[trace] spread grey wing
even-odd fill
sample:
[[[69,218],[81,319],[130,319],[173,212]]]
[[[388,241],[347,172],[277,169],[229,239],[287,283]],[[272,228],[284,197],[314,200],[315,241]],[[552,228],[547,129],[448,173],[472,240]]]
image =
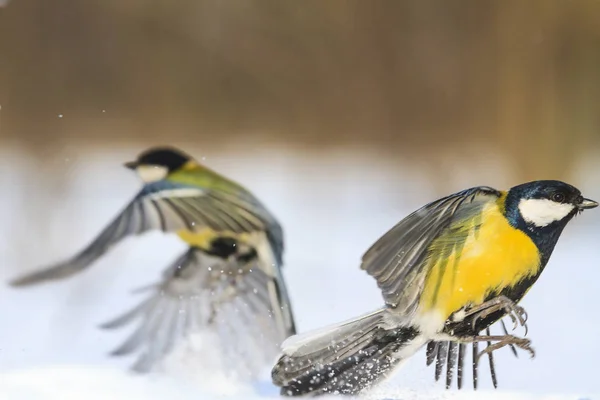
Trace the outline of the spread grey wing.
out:
[[[212,256],[200,250],[191,248],[164,272],[162,282],[152,288],[152,295],[130,311],[102,326],[106,328],[117,328],[137,321],[137,329],[112,355],[122,355],[137,353],[138,357],[133,369],[139,372],[147,372],[179,345],[184,344],[191,335],[213,332],[220,338],[217,346],[224,359],[233,363],[235,368],[241,367],[252,374],[258,373],[260,369],[270,364],[279,351],[279,346],[288,334],[278,325],[276,316],[286,304],[281,304],[271,289],[279,283],[273,277],[264,272],[256,253],[250,253],[255,257],[223,258]]]
[[[400,313],[407,314],[413,311],[416,306],[426,274],[423,270],[430,245],[437,237],[455,221],[477,217],[485,205],[500,198],[501,192],[488,187],[475,187],[451,195],[431,203],[414,212],[402,220],[375,243],[363,256],[361,268],[375,278],[382,292],[384,299],[389,306],[397,308]]]
[[[124,238],[151,230],[161,230],[167,232],[173,232],[181,230],[200,231],[206,228],[219,232],[243,233],[261,231],[267,231],[271,235],[274,249],[280,260],[283,249],[283,240],[281,229],[276,221],[260,203],[248,192],[230,192],[226,190],[215,190],[180,184],[165,180],[146,185],[118,216],[87,247],[70,259],[48,268],[25,275],[12,281],[12,286],[25,286],[50,280],[63,279],[84,270]]]
[[[250,235],[246,238],[246,244],[252,246],[258,254],[256,268],[258,268],[269,278],[266,288],[269,295],[272,306],[271,311],[271,315],[278,329],[280,337],[284,339],[297,333],[296,332],[295,323],[287,289],[281,268],[281,252],[282,247],[277,248],[273,242],[271,232],[261,232]]]

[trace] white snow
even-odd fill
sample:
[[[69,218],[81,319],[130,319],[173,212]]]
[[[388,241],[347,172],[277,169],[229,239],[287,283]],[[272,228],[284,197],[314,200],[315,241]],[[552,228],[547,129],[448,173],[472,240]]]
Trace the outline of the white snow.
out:
[[[148,400],[157,399],[202,400],[211,398],[220,399],[232,399],[255,400],[278,399],[276,393],[257,390],[238,391],[235,396],[201,389],[184,381],[163,376],[150,378],[131,375],[115,369],[86,366],[55,366],[46,368],[32,368],[22,371],[15,371],[3,374],[0,386],[1,399],[28,400],[46,399],[77,400],[81,399],[90,400]],[[573,395],[531,395],[513,392],[492,392],[488,390],[476,392],[446,392],[439,390],[409,390],[384,388],[363,396],[364,399],[391,400],[408,399],[417,400],[585,400]],[[324,396],[323,399],[340,399],[340,396]]]
[[[277,398],[277,389],[270,384],[267,370],[262,381],[249,385],[237,384],[223,376],[210,353],[181,354],[166,361],[162,372],[140,377],[126,371],[134,358],[112,358],[106,354],[120,343],[130,330],[104,331],[96,327],[140,301],[131,290],[156,281],[163,268],[185,247],[174,238],[154,233],[122,243],[85,273],[67,281],[19,291],[0,284],[0,399],[217,399]],[[418,165],[397,163],[370,154],[319,154],[305,158],[273,148],[258,152],[201,153],[186,148],[190,153],[207,157],[208,165],[242,183],[262,199],[284,225],[286,239],[285,274],[300,332],[349,319],[382,306],[382,301],[374,281],[359,269],[360,257],[372,242],[409,212],[444,193],[435,193]],[[493,392],[484,362],[479,392],[448,392],[433,381],[433,369],[426,367],[423,352],[412,358],[386,385],[365,398],[390,399],[599,399],[600,387],[596,357],[600,356],[600,325],[598,314],[600,235],[596,228],[600,222],[600,210],[591,210],[578,217],[566,229],[544,274],[522,303],[529,313],[529,334],[538,356],[531,361],[523,352],[518,360],[507,350],[496,353],[500,389]],[[85,155],[69,154],[70,162],[57,172],[65,176],[62,184],[45,175],[45,166],[22,160],[18,149],[8,149],[0,156],[0,281],[4,282],[22,272],[65,258],[85,245],[121,208],[140,187],[135,175],[120,165],[143,149],[127,148],[109,154]],[[446,183],[448,192],[482,184],[504,188],[510,177],[497,174],[498,164],[481,164],[476,170],[457,167],[457,179]],[[600,183],[594,175],[585,175],[576,183],[590,199],[600,199]]]

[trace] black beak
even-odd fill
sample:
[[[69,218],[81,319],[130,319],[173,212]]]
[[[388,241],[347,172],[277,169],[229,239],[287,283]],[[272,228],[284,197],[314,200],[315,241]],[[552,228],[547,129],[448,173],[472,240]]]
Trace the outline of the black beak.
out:
[[[129,169],[134,170],[139,166],[137,165],[139,165],[137,161],[132,161],[124,163],[124,166]]]
[[[599,203],[590,199],[588,199],[584,198],[579,204],[577,207],[581,210],[587,209],[591,209],[596,207],[600,204]]]

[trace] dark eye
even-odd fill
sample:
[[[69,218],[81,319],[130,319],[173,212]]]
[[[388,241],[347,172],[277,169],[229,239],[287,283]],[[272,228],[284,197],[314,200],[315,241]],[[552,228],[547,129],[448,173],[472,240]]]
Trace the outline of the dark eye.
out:
[[[561,203],[565,200],[565,196],[563,193],[557,192],[558,193],[554,193],[551,198],[552,200],[552,201]]]

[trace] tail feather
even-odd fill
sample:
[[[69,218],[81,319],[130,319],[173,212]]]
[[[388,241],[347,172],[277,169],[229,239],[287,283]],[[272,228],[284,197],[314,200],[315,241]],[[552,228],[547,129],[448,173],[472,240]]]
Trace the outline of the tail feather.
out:
[[[103,329],[112,329],[121,327],[127,324],[131,321],[141,316],[142,313],[145,309],[153,307],[159,300],[159,298],[153,297],[149,297],[148,299],[126,312],[111,320],[101,324],[99,327]]]
[[[416,328],[404,327],[391,330],[385,328],[384,320],[387,311],[383,309],[348,322],[314,332],[289,338],[284,344],[284,352],[273,369],[272,374],[273,383],[281,387],[281,394],[288,396],[315,395],[328,393],[347,394],[357,393],[384,379],[395,366],[418,350],[425,341],[416,339],[420,336]],[[413,342],[417,346],[408,346]]]
[[[426,364],[427,366],[431,365],[436,358],[437,356],[437,350],[438,342],[436,342],[432,341],[428,343],[426,353]]]
[[[342,358],[332,364],[321,365],[314,369],[309,370],[280,389],[282,395],[295,396],[312,393],[349,394],[354,394],[370,386],[384,378],[391,369],[402,360],[393,357],[393,353],[400,348],[401,344],[391,338],[384,341],[375,341],[364,349],[360,350],[352,356]]]
[[[440,342],[437,348],[437,361],[435,367],[435,380],[437,381],[440,379],[443,369],[446,364],[448,353],[448,348],[449,342]]]
[[[454,370],[453,366],[457,363],[458,351],[458,345],[454,342],[449,342],[448,345],[447,369],[446,384],[446,389],[448,389],[452,386]]]
[[[383,320],[384,308],[370,314],[342,323],[329,326],[313,331],[289,337],[282,343],[283,355],[272,372],[273,381],[277,384],[282,385],[311,368],[316,361],[326,364],[334,361],[339,358],[337,353],[344,354],[350,352],[356,347],[356,343],[364,336],[368,341],[374,334]]]

